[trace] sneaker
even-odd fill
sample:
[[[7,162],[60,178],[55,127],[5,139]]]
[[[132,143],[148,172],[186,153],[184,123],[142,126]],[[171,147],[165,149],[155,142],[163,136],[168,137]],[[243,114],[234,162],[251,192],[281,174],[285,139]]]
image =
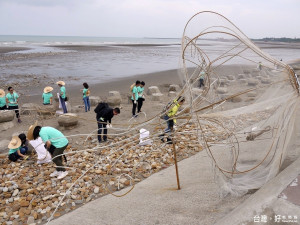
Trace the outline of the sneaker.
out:
[[[164,134],[160,134],[162,135],[159,135],[160,140],[163,142],[164,142]]]
[[[56,170],[50,174],[50,177],[54,177],[59,175],[59,171]]]
[[[168,138],[167,139],[167,144],[173,144],[172,139]]]
[[[131,117],[135,118],[139,116],[138,115],[134,115]]]
[[[172,129],[166,128],[164,132],[167,133],[169,133],[171,130]]]
[[[18,121],[18,123],[21,123],[22,122],[19,118]]]
[[[57,179],[62,179],[69,174],[68,173],[67,171],[60,171],[58,176]]]

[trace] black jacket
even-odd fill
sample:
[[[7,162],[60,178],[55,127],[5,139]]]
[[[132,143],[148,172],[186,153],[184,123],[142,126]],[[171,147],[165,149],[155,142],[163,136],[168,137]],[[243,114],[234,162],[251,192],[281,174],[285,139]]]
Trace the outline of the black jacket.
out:
[[[99,113],[97,113],[97,120],[99,120],[100,118],[104,118],[103,119],[102,121],[101,119],[100,122],[111,123],[111,119],[112,119],[114,115],[113,112],[113,108],[107,107],[109,108],[105,108]]]

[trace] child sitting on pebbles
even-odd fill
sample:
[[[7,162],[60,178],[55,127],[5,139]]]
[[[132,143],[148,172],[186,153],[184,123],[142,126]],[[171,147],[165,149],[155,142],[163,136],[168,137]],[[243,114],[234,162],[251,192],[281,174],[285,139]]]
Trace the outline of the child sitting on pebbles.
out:
[[[8,146],[9,150],[10,148],[8,158],[12,161],[14,162],[21,158],[25,160],[29,157],[24,155],[27,153],[28,149],[26,146],[22,146],[22,140],[17,136],[13,136],[12,139],[9,144]],[[26,141],[26,137],[25,135],[25,139]]]

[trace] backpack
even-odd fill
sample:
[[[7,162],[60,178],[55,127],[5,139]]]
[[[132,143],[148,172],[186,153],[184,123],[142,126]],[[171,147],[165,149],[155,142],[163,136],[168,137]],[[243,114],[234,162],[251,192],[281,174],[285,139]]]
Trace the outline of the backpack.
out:
[[[133,89],[136,84],[137,83],[133,83],[130,87],[130,93],[132,93]]]
[[[164,116],[164,115],[168,114],[168,113],[173,106],[174,106],[179,102],[185,99],[183,96],[179,96],[178,98],[167,103],[168,104],[164,106],[162,111],[161,112],[162,116],[161,117],[163,120]]]
[[[94,110],[94,111],[97,115],[97,121],[101,116],[103,115],[101,115],[104,110],[105,109],[109,107],[108,104],[109,103],[104,102],[100,102]]]
[[[174,100],[169,102],[168,101],[167,105],[164,106],[162,112],[161,110],[161,114],[162,114],[160,118],[163,119],[164,119],[164,117],[167,113],[168,115],[169,110],[175,105],[175,101]]]

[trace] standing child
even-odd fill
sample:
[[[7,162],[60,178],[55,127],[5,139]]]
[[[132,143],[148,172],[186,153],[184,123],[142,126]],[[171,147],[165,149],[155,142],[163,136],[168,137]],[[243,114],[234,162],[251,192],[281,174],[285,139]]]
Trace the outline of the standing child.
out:
[[[171,109],[167,111],[165,115],[164,114],[164,119],[167,123],[167,127],[164,132],[166,133],[170,133],[173,132],[174,128],[174,124],[176,124],[176,119],[174,118],[182,104],[185,102],[185,98],[183,96],[179,96],[176,100],[173,101],[173,105]],[[172,139],[171,141],[170,135],[167,139],[167,143],[170,144],[172,144]],[[161,134],[160,137],[163,142],[163,140],[164,134]]]
[[[83,91],[83,99],[85,106],[85,112],[90,111],[90,104],[89,97],[90,93],[89,86],[87,83],[83,83],[84,89],[80,89]]]

